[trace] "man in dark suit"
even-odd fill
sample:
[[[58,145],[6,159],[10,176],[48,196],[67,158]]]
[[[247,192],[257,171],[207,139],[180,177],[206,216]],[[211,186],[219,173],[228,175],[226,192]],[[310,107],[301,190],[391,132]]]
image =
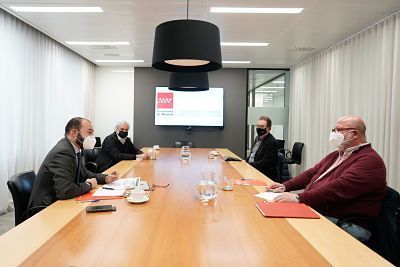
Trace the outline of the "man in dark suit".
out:
[[[122,121],[115,126],[115,131],[104,139],[101,150],[96,160],[98,168],[98,172],[102,172],[119,162],[123,160],[134,160],[137,158],[148,159],[149,157],[148,153],[143,154],[143,152],[134,146],[132,142],[128,136],[129,125],[126,121]]]
[[[277,168],[278,162],[277,160],[278,156],[278,152],[277,141],[270,132],[272,123],[270,118],[266,116],[261,116],[258,121],[256,129],[258,135],[255,139],[254,143],[252,147],[250,156],[246,160],[248,163],[257,169],[269,178],[275,181],[278,177],[278,172]]]
[[[79,117],[77,117],[70,120],[65,127],[65,138],[61,139],[50,151],[45,158],[39,170],[36,178],[33,187],[29,202],[29,207],[43,205],[47,206],[60,199],[70,199],[86,193],[97,186],[97,183],[107,183],[112,182],[118,179],[117,174],[114,172],[107,175],[103,174],[95,174],[87,171],[81,160],[81,149],[92,149],[96,141],[93,135],[93,128],[90,121]]]

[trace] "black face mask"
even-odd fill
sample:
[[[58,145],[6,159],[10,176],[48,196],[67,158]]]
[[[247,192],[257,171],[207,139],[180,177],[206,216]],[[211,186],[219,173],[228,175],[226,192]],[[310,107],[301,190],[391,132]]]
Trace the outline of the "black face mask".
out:
[[[258,136],[262,136],[263,135],[266,133],[266,129],[262,128],[256,128],[256,133],[257,131]]]
[[[126,138],[128,136],[128,132],[123,131],[119,131],[118,136],[122,138]]]
[[[83,143],[84,139],[79,131],[78,130],[77,140],[76,138],[76,143],[82,150],[83,148]]]

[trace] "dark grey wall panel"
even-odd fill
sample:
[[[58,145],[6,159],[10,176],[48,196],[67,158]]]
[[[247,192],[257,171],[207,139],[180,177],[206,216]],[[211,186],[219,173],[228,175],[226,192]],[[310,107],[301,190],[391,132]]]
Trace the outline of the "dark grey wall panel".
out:
[[[246,108],[246,69],[224,69],[208,73],[209,77],[210,87],[224,87],[224,125],[223,129],[216,127],[192,127],[192,132],[187,132],[183,126],[154,126],[155,86],[167,86],[169,79],[169,73],[151,68],[135,68],[135,76],[134,85],[135,90],[134,99],[134,139],[135,143],[138,147],[151,146],[158,143],[161,147],[172,147],[174,140],[190,140],[194,142],[196,147],[226,147],[239,156],[244,157],[245,153]]]

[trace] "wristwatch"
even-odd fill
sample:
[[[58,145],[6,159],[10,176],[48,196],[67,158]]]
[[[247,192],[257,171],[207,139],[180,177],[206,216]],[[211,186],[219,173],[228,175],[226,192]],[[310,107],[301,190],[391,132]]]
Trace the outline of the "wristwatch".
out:
[[[298,201],[299,202],[300,202],[299,197],[298,193],[297,195],[296,193],[295,196]]]
[[[91,186],[92,189],[92,185],[91,182],[87,181],[86,183]]]

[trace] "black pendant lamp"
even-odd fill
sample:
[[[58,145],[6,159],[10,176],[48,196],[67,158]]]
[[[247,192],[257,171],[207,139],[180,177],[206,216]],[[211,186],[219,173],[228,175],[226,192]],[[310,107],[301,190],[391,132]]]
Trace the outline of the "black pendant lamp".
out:
[[[194,72],[190,73],[178,72],[172,72],[170,75],[170,79],[168,88],[171,90],[178,91],[204,91],[209,90],[209,86],[208,73],[206,72],[200,72],[196,73]]]
[[[188,13],[189,3],[187,0],[187,19],[169,21],[159,24],[156,28],[155,33],[152,66],[157,69],[172,72],[205,72],[217,70],[222,67],[222,62],[220,40],[219,30],[217,26],[208,22],[197,20],[188,20]]]

